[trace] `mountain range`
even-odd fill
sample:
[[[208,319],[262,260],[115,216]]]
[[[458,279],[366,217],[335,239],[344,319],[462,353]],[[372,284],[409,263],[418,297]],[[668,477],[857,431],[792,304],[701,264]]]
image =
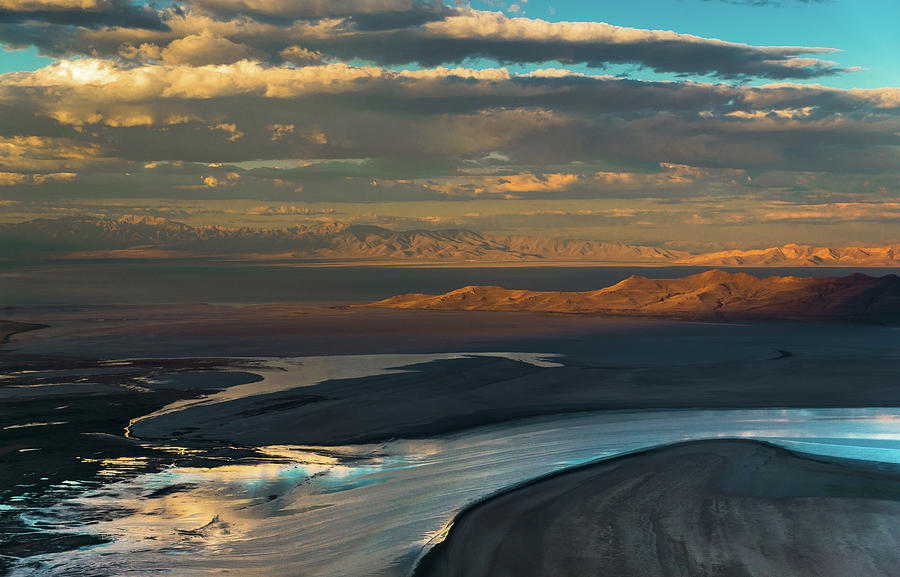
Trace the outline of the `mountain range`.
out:
[[[850,276],[819,278],[787,276],[760,278],[748,274],[712,270],[702,273],[676,279],[652,279],[634,275],[610,287],[584,292],[563,292],[516,290],[493,286],[468,286],[440,295],[414,294],[400,295],[365,306],[408,309],[502,311],[523,311],[599,315],[699,318],[832,318],[886,322],[900,319],[900,277],[893,275],[874,277],[858,273]]]
[[[0,257],[13,258],[38,254],[67,257],[100,258],[188,257],[207,256],[243,258],[341,261],[478,262],[647,264],[739,267],[744,266],[854,266],[885,267],[900,266],[900,245],[836,248],[792,244],[764,249],[694,253],[657,247],[601,241],[488,234],[464,229],[396,231],[377,226],[328,223],[271,228],[207,226],[193,226],[162,218],[143,216],[127,216],[122,218],[68,217],[0,225]]]

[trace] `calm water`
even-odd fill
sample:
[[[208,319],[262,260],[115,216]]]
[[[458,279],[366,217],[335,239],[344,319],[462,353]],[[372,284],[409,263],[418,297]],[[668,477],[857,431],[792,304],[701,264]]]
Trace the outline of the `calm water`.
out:
[[[355,302],[375,300],[406,292],[440,293],[471,284],[533,289],[570,291],[593,290],[614,284],[635,273],[656,279],[678,277],[710,270],[704,267],[510,267],[487,268],[331,267],[189,261],[6,261],[0,263],[0,305],[88,304],[143,304],[189,302],[227,303],[304,302]],[[759,276],[784,275],[809,276],[845,276],[858,270],[839,268],[743,268],[738,270]],[[895,269],[863,269],[868,275],[879,276],[892,273]]]

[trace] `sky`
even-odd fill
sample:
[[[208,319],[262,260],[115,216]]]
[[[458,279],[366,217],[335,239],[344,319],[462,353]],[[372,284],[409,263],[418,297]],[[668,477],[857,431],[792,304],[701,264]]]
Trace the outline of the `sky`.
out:
[[[444,2],[437,0],[196,0],[147,4],[125,0],[0,0],[0,223],[81,215],[116,218],[131,214],[161,216],[195,225],[279,227],[330,221],[375,224],[394,229],[468,228],[490,233],[572,237],[687,248],[757,247],[794,242],[835,245],[900,243],[900,33],[900,3],[895,0],[556,0]]]

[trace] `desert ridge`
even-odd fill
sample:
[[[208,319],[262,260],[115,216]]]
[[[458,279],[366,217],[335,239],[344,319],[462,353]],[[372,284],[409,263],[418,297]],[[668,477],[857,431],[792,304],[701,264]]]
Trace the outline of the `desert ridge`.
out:
[[[818,278],[787,276],[756,277],[746,273],[711,270],[702,273],[674,279],[653,279],[634,275],[614,285],[594,291],[571,292],[517,290],[494,286],[468,286],[440,295],[414,294],[398,295],[367,306],[408,309],[490,311],[522,311],[577,314],[671,317],[798,318],[840,318],[876,321],[900,318],[900,276],[873,277],[862,274],[839,277]]]

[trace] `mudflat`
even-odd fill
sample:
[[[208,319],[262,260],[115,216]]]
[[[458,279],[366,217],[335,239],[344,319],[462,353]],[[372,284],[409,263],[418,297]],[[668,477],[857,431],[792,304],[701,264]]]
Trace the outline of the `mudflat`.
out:
[[[30,507],[48,507],[66,495],[83,491],[83,485],[61,485],[73,479],[87,484],[103,481],[103,463],[107,458],[127,460],[118,474],[126,477],[160,470],[186,458],[153,447],[200,448],[202,454],[187,457],[193,467],[215,467],[255,456],[253,446],[277,444],[343,445],[403,437],[428,437],[517,418],[575,411],[732,407],[900,407],[896,370],[900,354],[900,330],[878,325],[785,322],[705,323],[547,314],[340,308],[306,305],[229,306],[199,305],[63,307],[16,307],[0,312],[13,328],[41,324],[43,329],[13,333],[0,354],[0,422],[1,497],[27,500]],[[55,534],[27,525],[13,511],[0,519],[0,528],[13,537],[0,545],[3,562],[92,544],[76,533]],[[130,420],[151,415],[136,422],[129,440],[121,433]]]
[[[173,358],[198,369],[250,357],[302,357],[333,354],[340,341],[342,354],[460,353],[517,351],[546,355],[556,366],[539,366],[500,356],[463,357],[415,364],[398,360],[399,373],[327,380],[308,386],[287,386],[277,392],[193,407],[141,421],[131,432],[139,438],[178,438],[254,444],[286,443],[331,445],[433,435],[516,418],[577,411],[694,408],[833,407],[900,406],[900,388],[896,387],[896,368],[900,353],[900,331],[884,326],[825,323],[765,322],[722,324],[568,316],[524,312],[513,314],[478,311],[439,311],[359,309],[280,305],[248,307],[186,305],[169,307],[25,308],[13,311],[17,321],[51,325],[46,328],[14,336],[3,358],[22,367],[27,360],[46,369],[50,357],[102,355],[103,359]],[[17,394],[52,394],[53,387],[16,388]],[[228,386],[224,379],[208,388]]]
[[[676,575],[730,577],[789,575],[795,577],[896,576],[900,561],[900,472],[876,470],[873,466],[808,458],[764,443],[742,440],[716,440],[679,444],[617,458],[546,477],[477,504],[458,515],[445,541],[424,557],[415,573],[416,577],[515,577],[657,577]]]

